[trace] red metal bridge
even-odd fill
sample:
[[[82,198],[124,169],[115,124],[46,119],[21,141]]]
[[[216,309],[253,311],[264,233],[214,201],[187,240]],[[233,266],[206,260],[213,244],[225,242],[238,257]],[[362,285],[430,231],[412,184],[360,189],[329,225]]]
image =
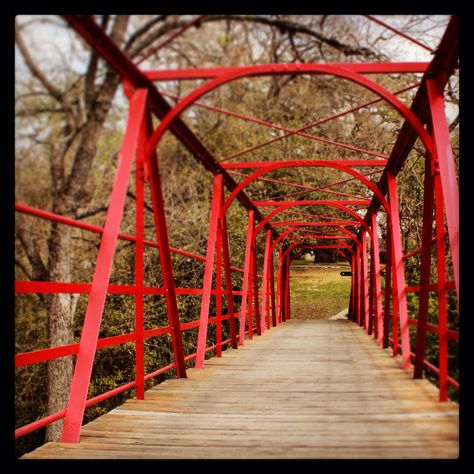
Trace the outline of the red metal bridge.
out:
[[[23,457],[28,458],[454,458],[458,456],[458,404],[448,400],[448,387],[459,389],[459,382],[448,374],[448,340],[459,340],[459,332],[448,328],[447,311],[448,292],[459,298],[459,191],[445,112],[444,87],[458,66],[458,18],[452,17],[430,63],[263,64],[249,66],[143,71],[120,50],[90,16],[64,16],[68,24],[121,76],[129,103],[129,113],[104,226],[95,226],[17,202],[15,211],[102,234],[92,283],[16,281],[16,293],[84,293],[89,295],[80,342],[15,355],[16,367],[73,355],[76,359],[67,408],[15,430],[18,438],[63,418],[62,443],[49,443]],[[370,158],[321,160],[255,161],[217,160],[179,116],[191,106],[201,106],[265,126],[279,127],[263,121],[198,102],[204,95],[236,79],[289,74],[322,74],[346,79],[376,94],[379,98],[317,121],[321,123],[378,103],[388,104],[404,119],[389,157],[348,145],[343,146]],[[166,131],[170,131],[214,179],[206,255],[197,255],[170,246],[156,149]],[[295,252],[309,248],[333,249],[351,264],[352,281],[347,320],[299,321],[290,314],[290,264]],[[335,199],[315,200],[294,199],[253,201],[245,191],[252,182],[278,182],[306,191],[319,188],[268,178],[273,171],[295,168],[336,170],[342,178],[325,189],[355,179],[367,187],[370,198],[360,199],[334,190]],[[418,139],[425,153],[422,245],[408,254],[403,253],[397,194],[397,177]],[[136,377],[128,383],[88,400],[88,391],[96,351],[128,342],[135,343]],[[135,297],[135,332],[101,339],[99,333],[107,294],[127,294]],[[245,258],[242,269],[231,265],[226,217],[230,207],[239,202],[248,212]],[[109,283],[118,238],[135,244],[135,285],[113,285]],[[173,275],[172,254],[178,254],[206,262],[202,288],[177,288]],[[422,75],[411,107],[368,76],[389,73]],[[151,373],[144,373],[144,346],[146,339],[171,335],[174,362]],[[145,330],[143,309],[145,295],[164,295],[169,325]],[[134,387],[137,397],[82,427],[86,408]],[[157,81],[203,79],[202,84],[171,107],[156,86]],[[135,169],[136,229],[134,236],[119,232],[128,184]],[[164,287],[147,287],[144,283],[144,248],[158,249]],[[200,318],[193,322],[181,323],[176,295],[201,294]],[[157,241],[144,239],[145,186],[150,188]],[[403,262],[417,253],[421,256],[419,284],[407,287]],[[426,332],[436,333],[439,343],[437,367],[425,359]],[[199,330],[195,354],[185,354],[181,334],[196,326]],[[299,135],[337,146],[341,144],[306,133],[312,124],[296,130],[279,126],[282,136]],[[145,392],[145,382],[173,369],[177,376]],[[437,294],[438,324],[428,323],[428,303],[432,292]],[[378,214],[386,215],[387,231],[384,250],[379,247]],[[262,268],[258,265],[256,239],[260,232],[266,236]],[[416,293],[419,298],[418,315],[408,314],[407,293]],[[437,375],[438,389],[422,377],[425,369]],[[318,209],[337,208],[339,217],[323,218]],[[209,325],[216,325],[216,343],[207,347]],[[364,173],[365,168],[381,175],[377,184]],[[222,324],[229,324],[230,338],[222,340]],[[299,206],[313,206],[314,214],[297,212]],[[211,298],[217,297],[217,314],[210,314]],[[289,210],[300,220],[280,220]],[[448,279],[447,256],[451,258],[453,279]],[[437,281],[431,282],[432,266],[436,260]],[[216,350],[216,358],[204,360],[210,350]],[[416,331],[415,344],[410,339],[410,327]],[[240,299],[240,310],[235,312],[234,299]],[[226,300],[227,314],[222,314],[222,299]],[[385,251],[385,266],[380,263],[381,251]],[[152,125],[155,117],[160,121],[157,129]]]

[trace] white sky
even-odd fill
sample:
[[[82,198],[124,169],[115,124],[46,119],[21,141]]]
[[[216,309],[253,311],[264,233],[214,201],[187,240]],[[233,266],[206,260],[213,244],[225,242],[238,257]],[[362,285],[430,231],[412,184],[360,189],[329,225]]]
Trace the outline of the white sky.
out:
[[[24,31],[23,37],[33,56],[46,74],[54,74],[54,70],[60,72],[67,67],[71,68],[78,73],[84,73],[88,52],[76,34],[72,31],[58,26],[64,24],[64,20],[58,16],[38,15],[18,15],[17,20],[18,24],[32,23]],[[382,49],[383,48],[393,61],[429,61],[433,58],[431,53],[364,17],[359,15],[351,16],[351,18],[367,36],[359,39],[361,45],[382,34],[388,40],[377,45]],[[435,15],[420,23],[410,35],[432,48],[436,48],[443,34],[445,27],[449,20],[449,16]],[[398,15],[375,15],[376,18],[398,29],[402,27],[408,20],[410,16]],[[26,67],[21,56],[16,48],[15,60],[17,72],[20,76]],[[451,107],[447,111],[448,116],[451,120],[458,112]],[[424,35],[415,33],[417,28],[420,32],[431,28],[430,32]],[[433,28],[436,23],[441,23],[441,27]]]

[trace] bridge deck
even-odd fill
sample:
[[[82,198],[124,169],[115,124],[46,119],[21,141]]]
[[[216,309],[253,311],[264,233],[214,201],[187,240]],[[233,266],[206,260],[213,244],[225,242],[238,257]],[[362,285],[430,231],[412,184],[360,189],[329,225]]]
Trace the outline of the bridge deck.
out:
[[[411,373],[401,370],[399,360],[391,358],[388,350],[383,350],[356,325],[344,320],[326,321],[292,320],[240,346],[238,350],[226,350],[222,357],[206,361],[205,370],[188,370],[188,379],[169,380],[147,391],[145,401],[131,400],[83,427],[80,444],[49,443],[22,458],[26,459],[138,458],[328,458],[332,459],[381,458],[456,458],[458,454],[458,405],[451,402],[439,404],[437,389],[425,380],[412,380]]]

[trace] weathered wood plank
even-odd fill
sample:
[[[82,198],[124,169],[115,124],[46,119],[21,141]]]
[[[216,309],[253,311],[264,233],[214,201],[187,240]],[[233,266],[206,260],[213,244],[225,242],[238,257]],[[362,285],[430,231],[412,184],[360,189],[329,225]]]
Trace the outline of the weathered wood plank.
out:
[[[411,372],[402,369],[399,360],[392,358],[389,351],[381,349],[355,325],[347,321],[304,321],[292,320],[246,343],[237,350],[225,350],[222,357],[208,360],[203,370],[189,369],[187,379],[169,380],[147,391],[144,401],[131,400],[84,426],[80,444],[49,443],[22,458],[29,459],[165,459],[279,458],[351,459],[454,458],[458,456],[458,405],[451,402],[439,403],[437,389],[425,380],[413,380]]]

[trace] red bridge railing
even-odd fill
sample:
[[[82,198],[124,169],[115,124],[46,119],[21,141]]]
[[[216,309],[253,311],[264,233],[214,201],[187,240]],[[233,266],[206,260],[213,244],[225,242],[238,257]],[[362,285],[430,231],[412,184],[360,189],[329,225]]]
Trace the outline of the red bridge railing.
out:
[[[148,373],[144,374],[143,343],[145,339],[171,334],[170,325],[144,330],[143,307],[138,306],[136,310],[141,312],[136,319],[142,326],[136,328],[135,332],[97,339],[97,350],[113,347],[130,342],[135,342],[136,348],[135,373],[137,374],[134,380],[87,400],[84,406],[88,408],[122,392],[135,388],[138,398],[144,398],[144,382],[177,367],[175,362]],[[16,280],[15,285],[15,293],[20,294],[63,293],[90,294],[92,283],[84,283]],[[71,344],[15,354],[15,368],[69,356],[78,356],[80,342]],[[231,337],[222,341],[222,323],[229,320],[229,314],[222,314],[222,289],[218,286],[210,291],[216,298],[216,314],[208,319],[208,324],[216,326],[216,339],[214,344],[204,346],[203,354],[214,350],[217,356],[221,355],[223,347],[231,344]],[[14,206],[17,212],[82,229],[99,234],[103,233],[104,228],[18,203]],[[107,294],[136,295],[165,295],[166,291],[165,287],[107,284]],[[56,412],[17,429],[14,435],[19,438],[65,417],[66,409]],[[241,322],[243,328],[247,325],[244,337],[250,337],[257,332],[257,323],[252,311],[248,311]],[[170,252],[205,262],[207,257],[171,247]],[[203,288],[175,288],[176,295],[202,295]],[[275,311],[280,315],[274,319],[274,325],[287,319],[277,302],[275,307],[269,305],[264,307],[265,311]],[[179,324],[182,332],[198,327],[201,320],[197,320]],[[216,281],[220,281],[219,275],[223,264],[219,257],[213,262],[217,275]],[[136,242],[136,235],[117,234],[120,239]],[[180,354],[186,363],[196,359],[196,352],[186,355]],[[157,242],[143,240],[143,246],[159,249]],[[245,270],[231,265],[230,269],[238,274],[243,274]],[[242,290],[233,290],[232,297],[242,298]],[[252,293],[247,291],[249,305],[252,301]],[[142,258],[145,248],[137,246]],[[241,311],[233,313],[235,317],[240,318]],[[240,334],[236,335],[238,343],[242,343]],[[261,290],[257,296],[263,299]],[[258,279],[263,277],[257,274]]]

